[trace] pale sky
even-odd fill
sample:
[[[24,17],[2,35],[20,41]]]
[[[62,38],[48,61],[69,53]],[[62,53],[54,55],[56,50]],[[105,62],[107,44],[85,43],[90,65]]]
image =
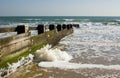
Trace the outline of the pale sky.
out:
[[[0,16],[120,16],[120,0],[0,0]]]

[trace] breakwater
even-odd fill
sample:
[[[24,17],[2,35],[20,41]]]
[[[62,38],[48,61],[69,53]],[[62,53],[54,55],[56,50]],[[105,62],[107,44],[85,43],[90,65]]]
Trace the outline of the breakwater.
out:
[[[25,55],[28,55],[29,53],[33,53],[38,49],[39,49],[45,45],[47,44],[51,44],[53,46],[57,44],[60,40],[62,38],[72,33],[73,31],[73,26],[77,26],[78,25],[66,24],[68,25],[64,24],[60,25],[62,24],[53,24],[47,25],[41,24],[36,27],[30,27],[23,25],[18,26],[13,28],[0,28],[0,29],[2,33],[5,32],[17,32],[17,35],[12,36],[4,38],[1,38],[0,41],[0,68],[5,67],[6,67],[8,62],[10,63],[14,62],[12,60],[16,61],[20,58]],[[31,36],[30,30],[36,30],[38,31],[38,35],[34,36]],[[17,54],[17,56],[15,55],[15,58],[11,59],[11,60],[5,57],[9,57],[9,55],[13,55],[16,54]]]

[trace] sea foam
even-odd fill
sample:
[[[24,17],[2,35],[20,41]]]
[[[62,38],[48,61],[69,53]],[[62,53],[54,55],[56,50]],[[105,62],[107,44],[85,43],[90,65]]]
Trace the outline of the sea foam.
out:
[[[86,69],[86,68],[90,69],[94,69],[95,68],[100,69],[113,70],[120,70],[120,65],[109,65],[95,64],[84,64],[76,63],[64,62],[60,61],[62,62],[58,61],[60,62],[41,62],[37,65],[41,67],[46,67],[51,68],[51,67],[63,69]]]
[[[35,56],[37,58],[41,60],[48,61],[68,61],[72,59],[72,56],[68,55],[67,52],[63,51],[60,51],[62,50],[55,48],[57,49],[51,49],[51,45],[46,45],[45,47],[41,48],[41,49],[36,51]]]
[[[8,68],[6,69],[2,68],[4,69],[0,69],[0,78],[2,78],[8,75],[9,75],[17,70],[17,68],[19,68],[24,65],[26,64],[30,64],[28,63],[32,62],[34,55],[30,54],[26,57],[22,57],[18,62],[10,64],[8,62]]]
[[[39,50],[38,49],[35,55],[37,57],[42,60],[44,60],[44,61],[39,63],[38,66],[41,67],[50,68],[55,67],[53,68],[68,69],[87,69],[85,68],[92,69],[96,68],[99,69],[116,70],[120,70],[120,65],[110,65],[96,64],[88,64],[74,63],[69,62],[72,58],[73,57],[69,55],[64,51],[62,51],[58,49],[51,49],[51,47],[52,46],[48,45],[43,48]]]

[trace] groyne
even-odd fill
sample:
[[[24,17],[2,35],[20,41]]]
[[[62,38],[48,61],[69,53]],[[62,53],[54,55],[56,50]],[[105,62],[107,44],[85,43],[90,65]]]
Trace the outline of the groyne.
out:
[[[4,38],[1,38],[0,41],[0,68],[6,67],[8,62],[11,63],[16,61],[22,57],[22,56],[26,56],[30,53],[34,53],[37,49],[39,49],[45,45],[47,44],[51,44],[53,46],[57,44],[60,40],[62,38],[72,33],[73,31],[73,26],[77,26],[79,25],[67,24],[52,24],[48,25],[40,24],[36,27],[29,27],[24,25],[20,25],[16,27],[12,28],[0,28],[0,33],[7,32],[17,32],[17,35]],[[36,30],[38,31],[38,35],[35,36],[31,36],[30,30]]]

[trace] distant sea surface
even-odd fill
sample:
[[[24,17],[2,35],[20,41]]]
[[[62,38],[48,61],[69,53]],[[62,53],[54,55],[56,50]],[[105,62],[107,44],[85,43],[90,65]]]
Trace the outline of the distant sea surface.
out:
[[[98,24],[96,25],[101,24],[107,24],[108,26],[108,24],[112,25],[110,24],[119,25],[120,23],[120,17],[112,17],[112,16],[110,17],[106,16],[108,17],[103,16],[105,17],[101,16],[102,17],[98,16],[1,16],[0,19],[0,27],[9,27],[9,26],[11,27],[16,26],[21,24],[25,24],[26,26],[26,24],[30,26],[37,26],[39,24],[55,24],[53,23],[57,24],[60,23],[58,24],[67,23],[72,23],[87,24],[85,25],[89,24],[94,24],[94,25]]]

